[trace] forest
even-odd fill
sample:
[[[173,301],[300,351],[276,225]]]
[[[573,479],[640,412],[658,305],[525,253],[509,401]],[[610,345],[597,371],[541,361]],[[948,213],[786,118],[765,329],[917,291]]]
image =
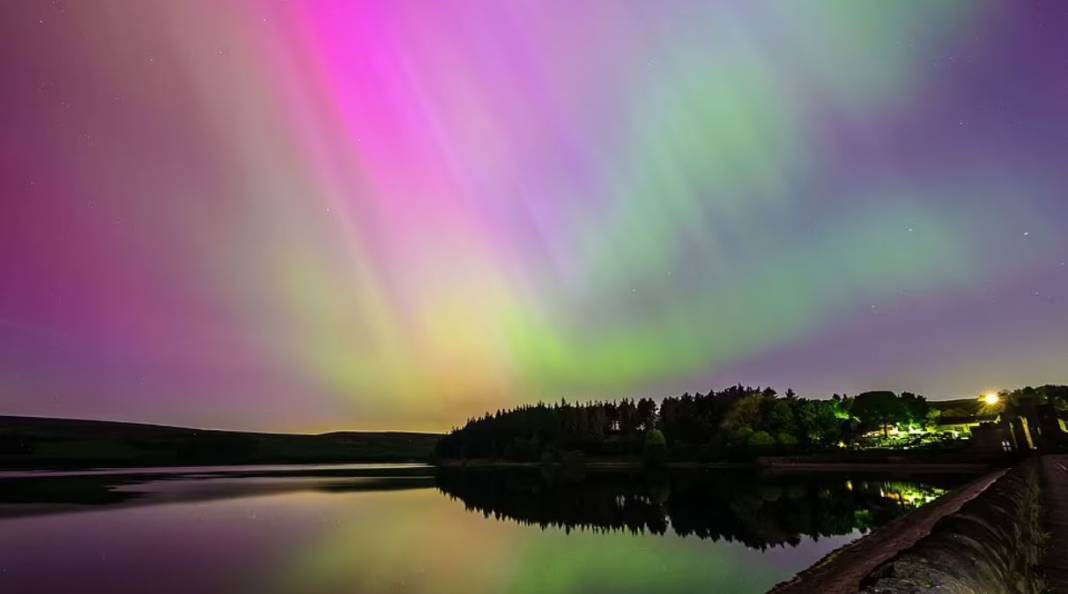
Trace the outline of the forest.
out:
[[[456,428],[438,442],[435,452],[437,459],[492,459],[522,462],[563,462],[567,456],[612,457],[641,457],[652,463],[673,460],[709,461],[753,458],[766,455],[792,455],[850,447],[893,434],[917,435],[916,444],[940,445],[954,436],[936,431],[940,414],[961,414],[959,408],[947,408],[948,403],[931,403],[923,396],[908,392],[872,391],[852,396],[835,394],[825,399],[801,399],[791,389],[780,395],[775,389],[737,385],[722,390],[664,398],[660,403],[648,398],[578,403],[533,404],[488,414],[468,421],[462,428]],[[1065,386],[1048,386],[1005,392],[999,411],[1019,400],[1039,398],[1057,402],[1062,408],[1067,399]],[[980,401],[966,413],[974,418],[984,412]]]

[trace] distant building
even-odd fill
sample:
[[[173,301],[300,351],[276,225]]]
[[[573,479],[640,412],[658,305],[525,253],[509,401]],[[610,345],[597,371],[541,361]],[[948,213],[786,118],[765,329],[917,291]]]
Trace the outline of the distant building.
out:
[[[976,416],[971,423],[969,419],[946,418],[939,426],[951,427],[955,431],[966,429],[970,431],[973,450],[990,454],[999,452],[1022,453],[1038,450],[1058,450],[1068,445],[1068,432],[1066,432],[1065,422],[1053,405],[1032,400],[1021,400],[1008,410],[1003,411],[996,415]]]
[[[935,431],[942,433],[950,433],[957,437],[967,437],[972,434],[973,430],[983,423],[997,422],[1000,415],[997,413],[988,413],[986,414],[980,414],[964,416],[959,416],[939,417],[935,423]]]
[[[1031,407],[1030,415],[1032,436],[1036,447],[1045,450],[1052,450],[1063,449],[1068,443],[1068,428],[1065,421],[1052,404],[1045,403]]]
[[[1039,389],[1024,389],[1009,393],[987,393],[977,398],[930,402],[930,413],[925,428],[916,424],[892,426],[886,430],[872,429],[860,435],[854,444],[860,449],[906,449],[940,443],[945,444],[968,440],[970,449],[987,455],[1004,454],[1022,454],[1034,451],[1068,451],[1068,410],[1060,410],[1068,401],[1068,392],[1052,396],[1049,391],[1063,388],[1047,386]]]
[[[974,427],[971,431],[971,446],[974,451],[985,454],[999,454],[1015,452],[1017,448],[1013,435],[1009,428],[1008,424],[999,422],[983,422]]]

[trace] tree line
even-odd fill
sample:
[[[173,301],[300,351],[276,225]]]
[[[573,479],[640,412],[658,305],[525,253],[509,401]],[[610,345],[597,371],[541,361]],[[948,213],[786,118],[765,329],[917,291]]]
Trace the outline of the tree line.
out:
[[[471,419],[461,428],[454,429],[437,443],[436,456],[443,459],[500,459],[514,461],[562,461],[571,452],[591,456],[644,456],[654,462],[668,459],[709,460],[818,451],[853,442],[864,433],[877,430],[887,433],[892,426],[927,424],[929,409],[925,396],[879,391],[850,396],[834,394],[830,399],[805,399],[788,390],[780,396],[774,389],[736,385],[723,390],[664,398],[659,405],[652,399],[589,402],[524,405]]]

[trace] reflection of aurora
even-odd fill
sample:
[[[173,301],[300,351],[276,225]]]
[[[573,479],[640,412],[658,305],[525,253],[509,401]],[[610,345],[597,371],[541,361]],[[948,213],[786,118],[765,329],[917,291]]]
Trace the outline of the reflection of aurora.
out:
[[[242,477],[170,480],[121,479],[139,498],[113,506],[105,503],[78,513],[7,518],[0,534],[0,549],[5,551],[5,572],[0,575],[0,591],[97,594],[122,592],[136,575],[160,594],[223,592],[231,594],[500,594],[763,592],[861,534],[952,485],[952,481],[892,481],[854,475],[825,478],[762,478],[736,473],[689,473],[657,478],[591,473],[579,482],[536,472],[445,474],[436,477],[377,477],[372,491],[366,477]],[[59,566],[79,568],[77,573],[40,570]],[[95,503],[92,489],[81,503]],[[50,482],[52,493],[68,491]],[[242,488],[225,493],[222,485]],[[429,487],[436,480],[441,492]]]
[[[762,478],[744,474],[682,474],[650,480],[611,473],[589,473],[578,483],[530,471],[447,473],[438,475],[439,490],[464,503],[464,508],[426,490],[388,494],[362,494],[328,522],[333,526],[265,581],[267,592],[404,592],[433,594],[528,593],[532,594],[686,592],[761,592],[819,559],[825,554],[957,484],[954,478],[891,481],[857,476]]]
[[[670,529],[678,535],[739,542],[759,550],[770,546],[797,545],[804,536],[816,538],[870,531],[906,511],[935,499],[957,481],[945,478],[927,482],[848,479],[832,476],[774,478],[735,473],[727,475],[685,474],[638,480],[611,473],[592,475],[577,483],[529,472],[501,472],[444,473],[439,479],[440,489],[486,515],[539,525],[598,530],[620,530],[664,534]]]
[[[435,594],[552,594],[601,592],[614,594],[659,592],[678,593],[705,591],[764,592],[771,584],[802,567],[774,570],[741,549],[710,550],[702,541],[621,534],[567,533],[563,531],[533,531],[511,523],[475,516],[436,493],[420,491],[403,493],[362,495],[344,510],[336,526],[272,576],[264,580],[265,592],[335,592]]]
[[[613,531],[540,530],[473,514],[436,493],[426,490],[387,494],[361,494],[329,518],[329,528],[262,580],[258,593],[343,593],[379,594],[403,592],[407,594],[625,594],[714,592],[759,593],[800,570],[853,537],[812,544],[811,548],[790,549],[796,555],[775,559],[737,544],[720,543],[668,534],[661,536]]]

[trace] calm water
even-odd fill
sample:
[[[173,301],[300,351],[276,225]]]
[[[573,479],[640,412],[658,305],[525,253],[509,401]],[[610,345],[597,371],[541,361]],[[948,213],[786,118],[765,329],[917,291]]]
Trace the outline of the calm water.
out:
[[[840,546],[964,480],[945,476],[903,479],[841,474],[774,477],[707,471],[648,477],[613,473],[565,475],[535,471],[439,473],[425,467],[370,466],[183,469],[179,472],[160,469],[88,474],[0,476],[0,591],[8,594],[247,593],[453,593],[462,594],[535,593],[762,592]]]

